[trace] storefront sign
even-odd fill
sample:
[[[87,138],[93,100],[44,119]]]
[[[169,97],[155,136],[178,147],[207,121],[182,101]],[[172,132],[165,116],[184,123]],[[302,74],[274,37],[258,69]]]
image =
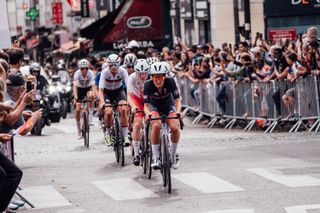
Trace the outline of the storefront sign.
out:
[[[206,0],[196,0],[195,5],[195,14],[197,19],[202,20],[209,20],[208,3],[208,1]]]
[[[137,16],[135,17],[130,17],[127,21],[127,26],[130,28],[137,29],[141,28],[145,28],[149,27],[152,23],[152,21],[150,17],[146,16]]]
[[[52,5],[52,23],[56,25],[62,25],[63,23],[63,11],[62,2],[53,2]]]
[[[147,48],[151,47],[153,48],[155,46],[153,42],[151,41],[137,41],[140,47],[143,48]],[[113,49],[123,49],[125,47],[123,42],[120,43],[116,42],[114,43],[113,44]]]
[[[7,10],[7,5],[6,0],[1,8],[0,6],[0,14],[2,14],[0,18],[0,49],[4,48],[8,48],[11,47],[10,33],[9,26]]]
[[[296,38],[296,29],[294,28],[291,28],[287,29],[273,29],[269,30],[269,39],[272,40],[288,39],[292,40]]]
[[[192,5],[191,0],[181,0],[181,4],[180,8],[181,18],[187,20],[192,20]]]
[[[320,0],[280,0],[282,1],[276,0],[269,0],[265,1],[265,14],[267,18],[270,17],[295,16],[300,15],[306,15],[319,14],[320,12]]]

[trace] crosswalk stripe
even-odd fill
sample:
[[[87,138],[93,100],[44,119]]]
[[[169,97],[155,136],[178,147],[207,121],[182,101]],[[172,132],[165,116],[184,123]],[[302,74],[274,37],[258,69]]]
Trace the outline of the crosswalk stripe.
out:
[[[229,209],[227,210],[220,210],[205,212],[206,213],[254,213],[256,212],[252,209]]]
[[[246,191],[242,188],[227,182],[215,176],[205,172],[196,172],[194,173],[187,173],[177,174],[173,175],[174,178],[198,190],[204,193],[216,193],[227,192]]]
[[[135,199],[152,198],[159,197],[158,195],[152,192],[152,191],[145,188],[130,178],[117,178],[119,179],[114,179],[102,181],[96,181],[92,182],[93,184],[105,193],[111,197],[115,200],[128,200]]]
[[[276,171],[270,172],[265,169],[261,168],[254,168],[252,169],[247,169],[247,171],[249,171],[255,174],[265,178],[290,187],[300,187],[315,186],[319,186],[320,184],[320,179],[305,175],[296,175],[292,176],[292,175],[289,176],[281,174],[276,174]]]
[[[57,191],[50,185],[47,185],[43,186],[38,186],[22,188],[24,189],[18,192],[38,209],[41,208],[47,208],[63,206],[71,206],[71,204]]]
[[[310,205],[300,206],[296,206],[286,207],[285,209],[287,213],[307,213],[307,210],[313,210],[318,209],[320,213],[320,204],[316,204],[314,205]]]

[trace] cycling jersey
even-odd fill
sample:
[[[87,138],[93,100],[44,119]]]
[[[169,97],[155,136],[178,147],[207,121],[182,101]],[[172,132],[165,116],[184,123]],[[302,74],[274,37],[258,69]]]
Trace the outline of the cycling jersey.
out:
[[[142,100],[143,102],[143,97],[144,83],[141,82],[138,77],[136,73],[132,73],[129,77],[128,87],[127,85],[128,92],[132,93],[134,95],[138,98]]]
[[[154,84],[152,80],[147,81],[144,86],[144,103],[149,103],[152,107],[154,109],[157,111],[167,114],[174,109],[174,100],[178,99],[179,97],[179,93],[175,82],[173,78],[168,78],[168,77],[164,80],[164,84],[161,93],[159,93],[157,88]]]
[[[95,76],[93,71],[92,70],[88,70],[88,72],[86,76],[85,77],[82,75],[80,70],[77,70],[74,75],[74,81],[78,81],[78,83],[77,87],[82,88],[87,88],[95,85]]]
[[[110,90],[114,90],[118,89],[122,87],[122,82],[124,82],[127,86],[128,84],[128,74],[126,70],[120,67],[119,66],[117,74],[115,76],[110,72],[109,68],[104,69],[101,73],[100,81],[99,84],[99,88],[104,89]]]

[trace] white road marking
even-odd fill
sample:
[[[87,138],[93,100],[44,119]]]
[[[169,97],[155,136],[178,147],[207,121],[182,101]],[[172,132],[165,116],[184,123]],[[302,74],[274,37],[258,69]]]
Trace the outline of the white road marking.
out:
[[[71,206],[71,204],[57,191],[50,185],[46,185],[48,186],[39,186],[22,188],[24,189],[18,192],[38,209],[41,208],[47,208],[63,206]]]
[[[130,178],[120,178],[116,179],[101,181],[96,181],[92,182],[94,185],[107,194],[115,200],[123,200],[138,199],[159,197],[158,195],[154,193],[150,190],[145,188]]]
[[[290,187],[300,187],[315,186],[319,186],[320,184],[320,179],[315,178],[307,175],[290,175],[277,174],[277,172],[276,171],[272,172],[265,170],[267,169],[259,168],[255,168],[251,169],[246,170],[265,178]]]
[[[254,213],[256,212],[252,209],[230,209],[226,210],[219,210],[207,212],[204,213]]]
[[[205,172],[198,172],[196,173],[187,173],[177,174],[173,175],[174,178],[198,190],[204,193],[216,193],[227,192],[246,191],[242,188],[227,182],[215,176]]]
[[[307,213],[307,210],[313,210],[318,209],[320,213],[320,204],[316,204],[314,205],[310,205],[300,206],[296,206],[286,207],[285,209],[287,213]]]

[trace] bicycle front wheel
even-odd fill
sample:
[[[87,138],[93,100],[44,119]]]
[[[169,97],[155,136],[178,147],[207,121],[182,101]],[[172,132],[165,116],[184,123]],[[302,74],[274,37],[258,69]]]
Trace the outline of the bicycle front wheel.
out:
[[[163,172],[164,186],[167,187],[168,193],[171,193],[172,189],[171,172],[171,162],[169,150],[168,146],[169,142],[169,139],[167,134],[163,135],[162,148],[161,146],[162,152],[162,164]]]
[[[84,141],[84,146],[88,148],[88,135],[87,137],[88,133],[87,130],[88,126],[87,128],[88,124],[88,119],[86,111],[85,113],[84,111],[82,117],[83,121],[82,130],[82,134]]]

